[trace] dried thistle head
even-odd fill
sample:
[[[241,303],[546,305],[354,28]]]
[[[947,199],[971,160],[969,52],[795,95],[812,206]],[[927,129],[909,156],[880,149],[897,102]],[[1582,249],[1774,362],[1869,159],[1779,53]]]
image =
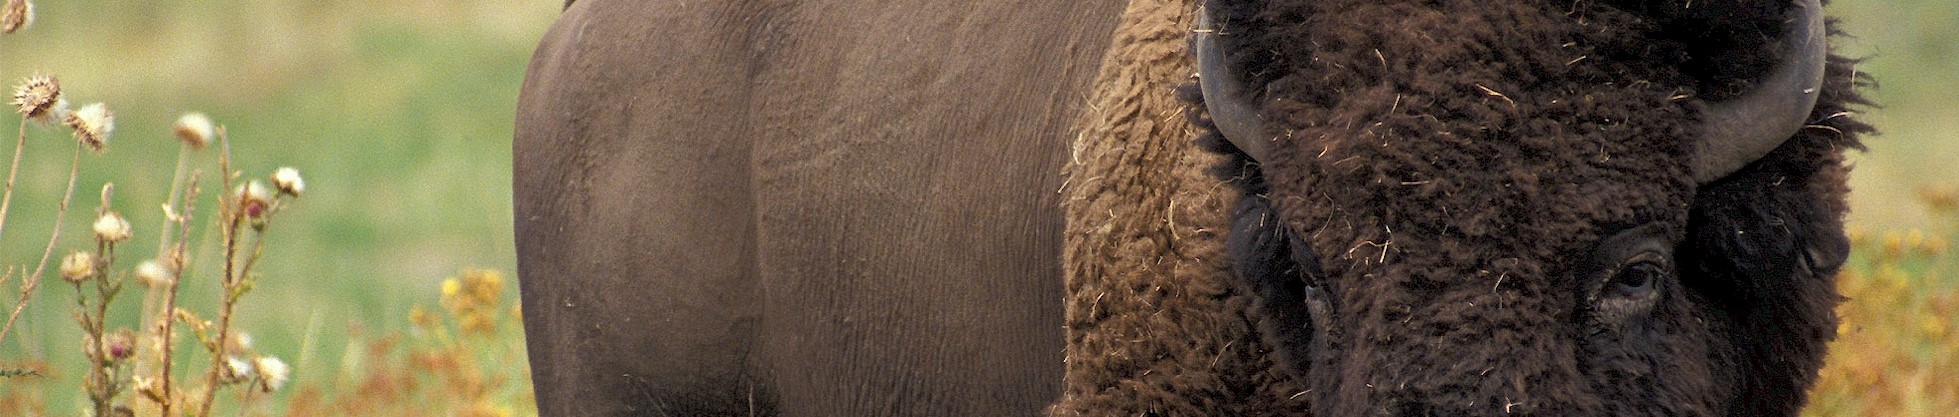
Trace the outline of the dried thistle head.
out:
[[[41,74],[37,74],[26,78],[16,87],[10,103],[24,117],[35,120],[46,120],[61,99],[61,89],[57,77]]]
[[[266,392],[278,390],[289,380],[291,369],[288,365],[278,358],[270,356],[260,356],[252,362],[259,374],[260,388]]]
[[[280,194],[289,195],[295,197],[299,197],[305,188],[305,184],[303,179],[295,168],[289,167],[280,167],[271,176],[271,181]]]
[[[207,116],[201,113],[192,112],[182,115],[173,126],[173,132],[183,144],[193,150],[201,150],[209,144],[214,134],[214,124]]]
[[[253,363],[235,356],[226,357],[224,369],[220,376],[220,383],[227,384],[243,382],[253,379],[256,375]]]
[[[163,288],[167,287],[175,282],[175,273],[169,268],[155,260],[148,260],[141,263],[136,267],[135,276],[140,283],[150,288]]]
[[[98,241],[108,243],[117,243],[128,240],[131,236],[131,225],[127,220],[114,211],[110,211],[100,215],[93,225],[93,230]]]
[[[0,5],[0,33],[10,34],[32,25],[34,18],[33,4],[26,0],[7,0],[4,5]]]
[[[71,112],[63,121],[66,126],[73,128],[77,139],[98,152],[104,150],[109,139],[114,129],[114,114],[102,103],[91,103]]]
[[[94,276],[96,271],[96,263],[91,253],[77,251],[64,258],[60,266],[60,273],[63,279],[71,283],[79,284]]]

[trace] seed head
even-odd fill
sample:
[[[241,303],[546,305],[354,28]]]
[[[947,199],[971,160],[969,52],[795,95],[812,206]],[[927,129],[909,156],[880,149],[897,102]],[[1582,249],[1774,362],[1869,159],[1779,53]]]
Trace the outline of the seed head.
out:
[[[305,184],[303,179],[295,168],[287,167],[282,167],[275,170],[271,177],[271,181],[280,194],[286,194],[298,198],[305,188]]]
[[[27,118],[37,120],[45,120],[61,99],[60,95],[61,91],[58,79],[52,76],[37,74],[26,78],[15,89],[11,103],[15,107],[17,112]]]
[[[32,25],[34,18],[33,4],[26,0],[7,0],[5,4],[0,7],[0,33],[10,34]]]
[[[261,356],[253,362],[260,375],[263,389],[268,392],[280,389],[289,379],[291,369],[288,365],[276,357],[268,356]]]
[[[175,282],[175,274],[167,267],[155,260],[149,260],[143,262],[137,266],[135,274],[139,282],[148,287],[153,288],[164,288]]]
[[[64,280],[77,284],[84,282],[95,274],[96,270],[95,261],[91,253],[77,251],[64,258],[60,266],[60,274]]]
[[[240,213],[254,220],[262,220],[269,206],[271,194],[263,183],[259,181],[251,181],[238,187],[235,193],[238,199]]]
[[[116,243],[128,240],[131,236],[131,228],[130,223],[116,212],[111,211],[99,216],[93,226],[93,230],[98,241],[112,243]]]
[[[174,133],[184,145],[189,147],[193,150],[200,150],[209,144],[214,134],[214,126],[211,120],[204,114],[194,112],[185,114],[178,119],[173,128]]]
[[[234,356],[226,359],[226,365],[224,374],[222,376],[223,382],[230,383],[246,381],[252,379],[255,375],[255,371],[252,362],[244,360]]]
[[[75,110],[68,115],[63,121],[65,125],[74,129],[76,138],[96,151],[104,150],[114,129],[114,115],[103,103],[92,103]]]

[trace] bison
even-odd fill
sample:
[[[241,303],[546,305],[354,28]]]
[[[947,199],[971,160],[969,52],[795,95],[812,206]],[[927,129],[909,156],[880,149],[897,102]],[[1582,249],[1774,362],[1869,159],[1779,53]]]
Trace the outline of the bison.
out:
[[[538,47],[521,93],[514,144],[516,231],[527,337],[540,411],[548,415],[1322,415],[1789,416],[1800,408],[1836,328],[1834,274],[1847,256],[1844,155],[1873,129],[1853,116],[1867,78],[1826,48],[1827,21],[1817,0],[1186,0],[977,2],[752,0],[654,3],[584,0],[571,3]]]

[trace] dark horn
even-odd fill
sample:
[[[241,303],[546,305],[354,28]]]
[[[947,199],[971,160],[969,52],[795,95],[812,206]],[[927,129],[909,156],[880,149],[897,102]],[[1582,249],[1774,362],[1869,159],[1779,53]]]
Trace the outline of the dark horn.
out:
[[[1263,162],[1269,161],[1271,143],[1274,138],[1265,131],[1256,106],[1250,103],[1242,82],[1227,67],[1222,49],[1218,44],[1219,32],[1205,8],[1200,7],[1197,28],[1194,32],[1193,48],[1198,62],[1198,75],[1206,108],[1221,134],[1231,143],[1256,161]]]
[[[1698,184],[1705,184],[1726,176],[1761,158],[1787,140],[1803,127],[1820,93],[1827,53],[1823,12],[1819,0],[1794,0],[1795,15],[1779,42],[1780,63],[1754,89],[1735,99],[1707,104],[1703,112],[1702,134],[1695,146],[1694,174]]]

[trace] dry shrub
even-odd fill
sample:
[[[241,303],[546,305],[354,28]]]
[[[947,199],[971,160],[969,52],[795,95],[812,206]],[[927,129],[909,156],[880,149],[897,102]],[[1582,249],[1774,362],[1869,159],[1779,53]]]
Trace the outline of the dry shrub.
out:
[[[522,329],[514,297],[504,298],[506,286],[502,273],[490,270],[470,270],[443,282],[439,313],[418,306],[410,313],[408,330],[388,330],[374,336],[359,328],[350,332],[349,347],[362,350],[363,361],[322,385],[302,384],[290,399],[289,416],[421,416],[425,415],[488,416],[536,415],[528,368],[510,365],[525,363],[521,338],[512,333]]]

